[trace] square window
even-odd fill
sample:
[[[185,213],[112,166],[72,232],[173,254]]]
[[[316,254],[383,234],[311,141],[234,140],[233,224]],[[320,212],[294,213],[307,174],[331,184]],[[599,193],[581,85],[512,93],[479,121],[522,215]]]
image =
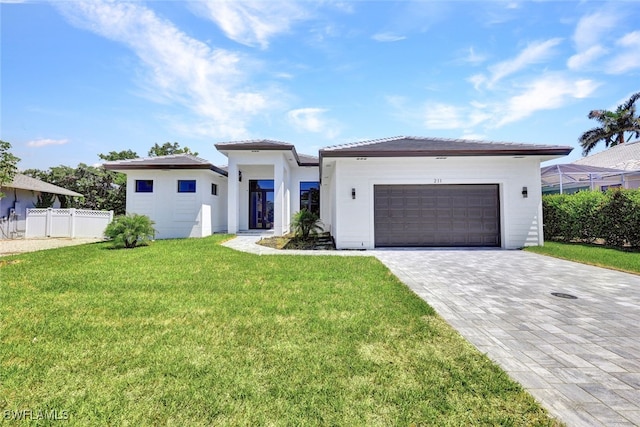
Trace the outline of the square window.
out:
[[[181,193],[195,193],[196,191],[196,180],[178,180],[178,192]]]
[[[217,195],[218,193],[218,188],[217,184],[213,183],[211,185],[211,195]]]
[[[136,180],[135,183],[135,190],[136,192],[145,193],[152,193],[153,191],[153,180]]]

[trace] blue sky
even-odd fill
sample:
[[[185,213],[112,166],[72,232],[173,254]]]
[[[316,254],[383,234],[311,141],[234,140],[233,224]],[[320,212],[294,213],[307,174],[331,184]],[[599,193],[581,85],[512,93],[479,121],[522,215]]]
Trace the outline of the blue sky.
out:
[[[402,135],[476,139],[576,146],[578,135],[597,124],[585,116],[592,109],[612,109],[640,89],[640,1],[493,1],[489,2],[435,1],[267,1],[247,2],[227,1],[43,2],[0,0],[1,28],[1,96],[0,139],[11,142],[21,169],[98,163],[97,153],[132,149],[143,157],[154,143],[178,142],[219,165],[227,161],[213,146],[216,142],[249,139],[273,139],[294,143],[300,153],[315,154],[323,146]],[[582,151],[578,147],[565,161],[578,159]]]

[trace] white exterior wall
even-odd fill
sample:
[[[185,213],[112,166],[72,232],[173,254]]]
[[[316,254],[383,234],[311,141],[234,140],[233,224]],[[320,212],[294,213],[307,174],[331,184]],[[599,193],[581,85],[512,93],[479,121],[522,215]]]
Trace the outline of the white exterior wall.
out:
[[[155,222],[156,234],[157,239],[192,237],[204,237],[216,232],[225,231],[227,222],[227,182],[226,178],[208,170],[154,170],[144,170],[126,171],[127,177],[127,199],[126,204],[127,212],[147,215]],[[178,180],[196,180],[196,193],[177,193]],[[136,180],[153,180],[153,193],[136,193]],[[211,183],[218,184],[218,196],[211,195]]]
[[[445,159],[427,158],[368,158],[361,160],[354,158],[335,158],[335,172],[326,172],[327,158],[323,167],[323,175],[331,177],[323,179],[323,184],[336,196],[330,207],[323,210],[323,215],[330,215],[332,231],[338,249],[374,249],[374,185],[385,184],[499,184],[501,231],[501,247],[510,249],[543,244],[540,168],[540,159],[536,157],[515,158],[509,157],[449,157]],[[523,199],[522,188],[527,187],[528,197]],[[356,189],[356,198],[352,200],[351,189]]]

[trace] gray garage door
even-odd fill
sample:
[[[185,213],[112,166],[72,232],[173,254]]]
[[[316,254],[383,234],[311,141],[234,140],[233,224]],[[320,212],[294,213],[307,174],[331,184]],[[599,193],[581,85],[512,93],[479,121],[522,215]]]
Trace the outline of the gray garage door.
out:
[[[375,246],[380,247],[407,246],[500,246],[500,226],[498,185],[492,184],[481,185],[374,185]]]

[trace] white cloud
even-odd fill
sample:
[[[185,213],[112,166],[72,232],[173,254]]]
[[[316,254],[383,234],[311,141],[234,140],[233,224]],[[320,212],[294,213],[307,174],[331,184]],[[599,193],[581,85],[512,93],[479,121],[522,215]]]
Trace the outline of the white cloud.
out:
[[[538,111],[555,109],[564,106],[571,98],[578,99],[588,97],[599,86],[595,81],[585,79],[574,81],[562,76],[550,74],[535,80],[526,86],[523,92],[510,98],[507,102],[497,107],[496,117],[501,117],[494,126],[498,127],[521,120],[529,116]]]
[[[515,58],[498,63],[489,67],[491,75],[489,82],[490,87],[505,77],[524,69],[530,65],[546,61],[553,53],[553,48],[559,44],[562,40],[561,38],[554,38],[544,41],[538,41],[530,43],[527,47],[520,52]]]
[[[589,48],[570,57],[567,63],[567,67],[572,70],[580,71],[586,67],[595,60],[599,58],[607,53],[606,49],[600,45],[594,45]]]
[[[470,47],[466,53],[466,55],[462,60],[467,63],[469,63],[475,65],[479,64],[483,62],[487,59],[485,55],[480,54],[476,53],[473,47]]]
[[[300,131],[325,134],[328,138],[335,138],[339,132],[339,129],[337,125],[323,116],[328,110],[321,108],[302,108],[289,111],[287,115],[289,121],[296,129]]]
[[[576,54],[570,57],[567,63],[568,69],[580,71],[607,53],[607,49],[603,46],[603,42],[608,35],[617,27],[619,19],[618,16],[609,10],[602,10],[582,17],[579,21],[574,32],[573,39],[576,49]]]
[[[478,90],[487,82],[487,77],[481,74],[477,74],[472,76],[467,79],[469,82],[473,84],[475,89]]]
[[[145,80],[142,84],[150,97],[158,101],[180,105],[194,112],[208,123],[208,136],[227,137],[245,133],[247,121],[253,116],[265,110],[268,104],[265,93],[247,88],[246,73],[251,68],[251,63],[240,55],[221,49],[213,49],[176,28],[172,23],[159,17],[153,12],[139,3],[121,3],[98,1],[85,2],[60,2],[54,3],[71,23],[125,45],[137,55],[146,71]]]
[[[448,104],[438,103],[427,103],[425,107],[425,119],[424,124],[427,129],[452,130],[453,129],[470,129],[488,120],[492,117],[486,110],[486,106],[472,101],[468,106],[459,107]]]
[[[404,36],[398,35],[394,33],[386,32],[382,33],[378,33],[372,36],[372,39],[381,42],[393,42],[400,41],[406,39],[406,37]]]
[[[441,103],[435,104],[426,104],[425,111],[424,123],[427,129],[456,129],[465,127],[465,123],[462,109],[455,106]]]
[[[44,139],[39,139],[27,142],[26,145],[29,147],[41,147],[53,145],[63,145],[68,143],[69,141],[66,139],[54,140],[56,139],[50,139],[42,138]]]
[[[464,132],[463,138],[471,139],[476,138],[483,139],[482,135],[477,132],[477,128],[481,126],[486,129],[497,128],[525,119],[538,111],[557,109],[566,105],[574,99],[580,99],[590,96],[600,84],[589,79],[573,80],[560,73],[550,73],[528,83],[521,88],[519,92],[506,99],[495,99],[491,101],[483,102],[472,101],[465,105],[456,105],[434,102],[429,102],[424,106],[422,119],[425,127],[429,129],[450,130],[458,129]],[[404,104],[396,105],[390,102],[396,109],[403,111],[403,115],[409,116],[413,115],[412,108]]]
[[[267,48],[272,37],[288,32],[294,23],[308,18],[309,14],[298,2],[285,0],[275,2],[267,1],[251,1],[247,2],[231,1],[196,1],[191,3],[194,10],[217,24],[227,37],[239,43],[249,46],[259,46],[263,49]]]
[[[576,26],[573,37],[574,42],[579,53],[589,49],[593,46],[601,43],[602,39],[613,29],[617,26],[619,18],[612,12],[613,11],[599,11],[581,18]]]
[[[640,31],[635,31],[624,35],[616,44],[620,47],[616,50],[616,54],[609,62],[606,71],[612,74],[621,74],[631,70],[640,68]]]

